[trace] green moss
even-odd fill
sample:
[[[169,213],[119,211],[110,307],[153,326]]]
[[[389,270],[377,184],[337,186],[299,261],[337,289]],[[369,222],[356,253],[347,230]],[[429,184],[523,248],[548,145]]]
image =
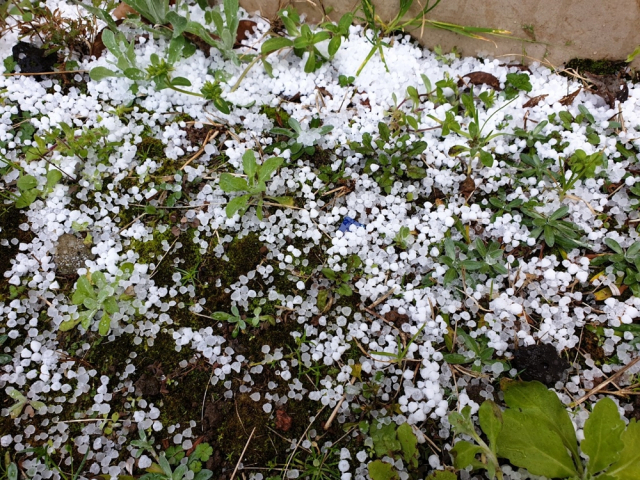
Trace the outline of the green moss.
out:
[[[142,159],[151,158],[164,158],[164,150],[165,146],[161,140],[148,136],[143,138],[141,142],[137,146],[137,156]]]
[[[285,128],[289,128],[288,122],[290,117],[288,113],[282,109],[277,107],[271,107],[264,104],[260,109],[260,113],[265,115],[279,127]]]
[[[616,75],[628,65],[622,60],[605,60],[577,59],[571,59],[565,66],[566,69],[572,69],[581,74],[585,72],[600,75]]]

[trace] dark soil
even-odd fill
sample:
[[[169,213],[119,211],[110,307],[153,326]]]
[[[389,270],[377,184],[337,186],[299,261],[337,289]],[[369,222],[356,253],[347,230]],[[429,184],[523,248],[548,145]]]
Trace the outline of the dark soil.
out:
[[[58,60],[57,54],[53,53],[45,56],[43,50],[31,44],[20,41],[12,49],[13,55],[13,59],[20,67],[22,73],[28,73],[49,72],[53,70],[53,66]],[[37,81],[42,77],[36,76]]]
[[[520,377],[526,381],[538,381],[544,384],[548,387],[554,387],[557,381],[563,381],[566,377],[566,371],[570,365],[568,361],[559,356],[554,346],[550,344],[538,344],[519,348],[515,352],[512,364],[520,373]]]

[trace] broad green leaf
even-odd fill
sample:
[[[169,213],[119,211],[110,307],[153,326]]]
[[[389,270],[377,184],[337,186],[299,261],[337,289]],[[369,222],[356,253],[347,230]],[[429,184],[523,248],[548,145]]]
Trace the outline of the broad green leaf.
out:
[[[4,365],[10,363],[13,357],[11,355],[7,354],[0,354],[0,365]]]
[[[211,470],[205,469],[201,469],[195,476],[193,480],[208,480],[213,476],[213,472]]]
[[[17,466],[15,462],[11,462],[7,469],[7,479],[10,480],[18,480],[18,470]]]
[[[477,435],[472,421],[470,417],[471,413],[471,409],[469,406],[465,406],[461,412],[453,412],[449,415],[448,419],[453,429],[456,434],[464,434],[472,436]]]
[[[258,168],[256,160],[255,153],[253,150],[247,150],[242,157],[243,161],[243,171],[248,176],[249,182],[253,182],[255,176],[257,172]]]
[[[624,447],[617,462],[615,463],[607,470],[606,475],[616,478],[618,480],[636,480],[640,478],[640,423],[633,418],[627,426],[626,430],[622,433],[621,437]]]
[[[268,159],[259,167],[258,172],[258,182],[265,182],[269,180],[274,172],[280,167],[284,160],[283,158],[279,157],[273,157]]]
[[[566,216],[569,211],[569,207],[567,206],[563,206],[554,211],[553,213],[549,218],[550,221],[558,220]]]
[[[464,469],[470,465],[473,465],[475,469],[480,464],[476,459],[476,455],[483,452],[483,448],[478,445],[471,444],[470,442],[464,441],[458,441],[450,451],[453,458],[453,464],[456,469]]]
[[[247,182],[244,178],[239,177],[226,173],[222,173],[220,177],[220,187],[224,192],[247,191],[249,188]]]
[[[97,310],[86,310],[79,313],[79,317],[78,319],[80,323],[85,330],[89,329],[91,325],[91,322],[97,312]]]
[[[34,176],[30,175],[21,175],[16,184],[19,190],[23,192],[34,189],[38,186],[38,181]]]
[[[289,196],[282,196],[280,197],[267,197],[270,199],[282,205],[287,206],[294,206],[294,201],[293,197]]]
[[[117,77],[121,75],[105,67],[99,66],[92,69],[89,74],[90,78],[94,81],[100,81],[106,78],[111,77]]]
[[[562,439],[554,429],[550,427],[533,412],[522,412],[515,409],[508,409],[503,412],[503,427],[499,435],[497,445],[497,455],[508,460],[514,465],[527,469],[531,473],[537,475],[543,475],[549,478],[562,478],[579,476],[574,464],[563,443]]]
[[[456,474],[450,471],[444,470],[437,470],[439,471],[434,471],[425,479],[428,480],[457,480],[458,478]]]
[[[108,283],[104,274],[102,271],[96,271],[91,274],[91,282],[95,285],[100,289],[104,288]]]
[[[158,462],[162,469],[164,473],[168,478],[172,478],[172,470],[164,452],[162,452],[159,457]]]
[[[605,245],[606,245],[617,254],[624,254],[624,252],[622,248],[618,242],[610,238],[605,238],[604,241]]]
[[[377,421],[375,426],[374,424],[371,429],[370,434],[374,443],[374,449],[377,456],[381,458],[386,455],[393,456],[393,453],[401,450],[401,445],[396,436],[396,426],[393,422],[387,425],[380,425]]]
[[[504,390],[505,403],[512,409],[518,409],[525,413],[532,415],[537,419],[541,427],[555,432],[561,439],[565,447],[571,451],[574,458],[579,458],[575,430],[567,412],[555,393],[538,381],[530,382],[514,382],[507,384]],[[503,431],[507,430],[505,425]]]
[[[83,302],[84,307],[90,310],[97,310],[98,308],[98,303],[96,299],[88,297],[86,297]]]
[[[337,279],[336,272],[329,268],[323,268],[322,271],[323,275],[330,280],[334,281]]]
[[[293,41],[289,39],[282,37],[274,37],[264,42],[261,48],[261,52],[263,55],[267,55],[273,52],[284,48],[293,46]]]
[[[87,277],[83,275],[78,278],[76,285],[76,289],[72,297],[72,304],[79,305],[83,304],[86,298],[92,298],[96,300],[97,296],[92,286]]]
[[[582,451],[589,456],[589,461],[587,465],[587,471],[593,475],[599,472],[618,460],[623,449],[624,445],[621,439],[621,435],[625,428],[625,424],[621,418],[616,405],[610,398],[605,398],[597,402],[593,410],[584,427],[584,433],[585,437],[580,446]]]
[[[171,84],[172,86],[183,87],[181,86],[189,87],[192,85],[190,81],[187,78],[183,77],[175,77],[171,79]]]
[[[489,440],[492,450],[495,450],[495,446],[500,432],[502,429],[502,412],[498,405],[492,401],[486,400],[481,405],[478,413],[480,426],[483,431]]]
[[[49,190],[55,187],[55,186],[62,178],[62,174],[60,170],[56,169],[52,169],[48,171],[46,176],[47,180],[46,185],[46,189]]]
[[[229,218],[233,217],[235,213],[242,209],[246,208],[252,195],[248,194],[242,196],[236,197],[230,200],[225,210],[227,217]]]
[[[479,152],[479,157],[482,164],[487,167],[492,167],[494,160],[493,155],[490,153],[486,151],[481,149]]]
[[[396,480],[399,478],[398,474],[396,470],[391,464],[383,462],[380,460],[376,460],[369,463],[367,467],[370,476],[372,480]]]
[[[465,268],[465,269],[473,271],[474,270],[478,270],[485,266],[485,263],[480,261],[472,260],[464,260],[459,263]]]
[[[345,283],[344,283],[339,285],[339,286],[336,290],[337,293],[343,296],[350,296],[354,293],[350,286]]]
[[[117,301],[114,296],[108,296],[104,301],[102,305],[105,311],[109,314],[114,314],[118,312],[119,312],[119,307]]]
[[[59,328],[60,331],[68,331],[72,329],[79,323],[81,319],[79,318],[75,320],[71,319],[63,321],[60,325]]]
[[[261,197],[256,206],[256,214],[257,218],[261,221],[263,220],[263,209],[264,199],[262,198]]]
[[[453,353],[446,353],[448,354],[443,354],[443,358],[447,363],[452,364],[465,364],[470,363],[473,359],[470,358],[465,355],[461,354]]]
[[[188,23],[188,19],[178,14],[174,11],[170,11],[166,16],[166,20],[172,24],[173,30],[173,37],[176,38],[180,37],[182,33],[186,30]]]
[[[417,438],[409,424],[405,422],[397,428],[397,437],[400,443],[404,459],[411,467],[416,468],[418,467],[418,461]]]
[[[101,336],[106,336],[109,332],[110,328],[110,324],[111,318],[107,313],[103,313],[102,317],[99,323],[99,332]]]

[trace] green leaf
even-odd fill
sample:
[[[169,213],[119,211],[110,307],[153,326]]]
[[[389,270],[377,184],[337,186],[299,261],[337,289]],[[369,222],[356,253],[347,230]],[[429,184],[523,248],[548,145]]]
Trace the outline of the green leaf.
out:
[[[453,458],[453,464],[456,469],[464,469],[470,465],[477,467],[479,463],[476,459],[476,455],[483,452],[483,448],[466,441],[458,441],[453,447],[450,452]]]
[[[189,87],[192,85],[190,81],[187,78],[183,77],[175,77],[171,79],[171,85],[174,86],[180,87],[182,86]]]
[[[242,157],[243,161],[243,170],[245,174],[246,174],[248,178],[250,183],[252,183],[257,172],[258,168],[256,160],[255,153],[253,150],[247,150]]]
[[[220,188],[225,192],[248,191],[249,187],[246,180],[243,178],[239,177],[226,173],[222,173],[220,177]]]
[[[506,458],[514,465],[527,469],[531,473],[537,475],[543,475],[549,478],[556,478],[577,477],[578,473],[569,454],[556,430],[550,427],[536,415],[535,411],[522,412],[515,409],[508,409],[503,412],[503,427],[499,435],[497,445],[497,452],[500,457]]]
[[[280,167],[284,160],[283,158],[277,157],[273,157],[266,160],[263,164],[259,166],[258,173],[258,182],[265,182],[269,180],[274,172]]]
[[[76,284],[76,289],[72,297],[72,303],[75,305],[79,305],[83,304],[85,299],[88,298],[96,299],[97,297],[92,285],[89,281],[86,276],[80,276]]]
[[[110,324],[111,318],[107,313],[103,313],[102,317],[99,323],[99,332],[101,336],[105,336],[109,334],[110,328]]]
[[[261,48],[261,52],[263,55],[267,55],[273,52],[284,48],[293,46],[293,41],[287,38],[281,37],[273,37],[264,42]]]
[[[104,309],[107,313],[112,314],[119,312],[119,307],[117,301],[114,296],[109,296],[103,301],[102,305]]]
[[[237,211],[244,208],[248,206],[248,203],[252,195],[248,194],[242,196],[236,197],[230,200],[225,210],[226,214],[228,218],[232,218]]]
[[[465,434],[471,436],[477,435],[472,421],[470,417],[471,413],[471,409],[468,405],[463,408],[461,412],[453,412],[449,415],[448,419],[453,429],[456,434]]]
[[[397,438],[401,445],[402,454],[405,461],[410,467],[414,469],[418,467],[418,461],[417,438],[413,431],[412,427],[406,422],[398,427],[397,432]]]
[[[58,182],[62,179],[62,174],[60,170],[56,169],[52,169],[48,171],[46,176],[47,180],[45,188],[49,190],[53,189]]]
[[[330,280],[335,281],[337,280],[336,272],[329,268],[324,268],[321,270],[324,276]]]
[[[511,382],[504,389],[504,395],[505,403],[512,409],[518,409],[536,418],[542,428],[555,432],[561,439],[565,447],[570,450],[575,458],[579,458],[576,435],[573,425],[567,412],[555,393],[538,381],[530,382]],[[507,430],[505,425],[503,431]]]
[[[532,89],[532,86],[530,82],[530,77],[525,73],[510,73],[506,75],[507,79],[507,83],[511,85],[515,88],[519,90],[523,90],[529,93]]]
[[[444,470],[437,470],[439,471],[434,471],[424,480],[457,480],[458,478],[456,474],[450,471]]]
[[[16,184],[19,190],[23,192],[34,189],[38,186],[38,181],[34,176],[30,175],[21,175]]]
[[[443,354],[443,358],[447,363],[452,364],[465,364],[470,363],[473,359],[470,358],[465,355],[461,354],[453,353],[446,353],[448,354]]]
[[[90,78],[94,81],[100,81],[106,78],[111,77],[117,77],[121,76],[121,75],[105,67],[99,66],[92,69],[89,74]]]
[[[397,480],[399,477],[396,470],[391,464],[383,462],[380,460],[376,460],[369,463],[367,467],[370,476],[372,480]]]
[[[340,284],[340,285],[336,290],[337,293],[343,296],[350,296],[354,293],[350,286],[345,283],[342,284]]]
[[[614,240],[610,238],[604,238],[604,243],[612,250],[616,253],[619,254],[624,254],[624,252],[622,248],[617,241]]]
[[[17,466],[15,462],[11,462],[8,467],[7,470],[7,479],[10,480],[18,480],[18,470]]]
[[[593,410],[584,427],[584,433],[585,437],[580,446],[582,451],[589,456],[589,461],[587,465],[587,470],[590,474],[594,475],[618,460],[623,449],[624,445],[621,439],[621,435],[625,428],[625,425],[619,414],[616,404],[609,398],[605,398],[597,402]]]
[[[279,197],[267,197],[270,199],[282,205],[292,207],[290,206],[294,206],[294,198],[290,196],[281,196]]]
[[[478,413],[480,426],[487,437],[493,450],[495,450],[495,446],[500,432],[502,429],[502,412],[498,405],[492,401],[486,400],[481,405]]]
[[[549,247],[553,247],[555,243],[555,233],[553,228],[549,225],[545,225],[544,228],[544,239],[546,243]]]
[[[396,424],[392,422],[392,423],[386,425],[382,425],[376,421],[376,424],[372,426],[370,433],[372,439],[374,443],[374,449],[377,456],[382,457],[386,455],[393,456],[393,453],[401,450],[401,445],[396,436]]]
[[[621,437],[624,447],[620,455],[620,459],[607,470],[606,475],[616,478],[618,480],[637,480],[640,476],[640,424],[633,418],[627,426]]]
[[[482,164],[487,167],[492,167],[494,160],[493,155],[486,151],[481,149],[479,152],[479,157]]]
[[[188,19],[178,14],[174,11],[169,11],[166,16],[166,20],[172,25],[173,29],[173,38],[181,38],[182,33],[186,30],[188,23]]]

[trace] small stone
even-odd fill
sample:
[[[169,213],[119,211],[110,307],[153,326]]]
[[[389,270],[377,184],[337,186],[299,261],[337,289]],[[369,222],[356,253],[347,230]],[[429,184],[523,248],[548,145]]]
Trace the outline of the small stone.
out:
[[[83,239],[79,238],[72,234],[63,234],[58,240],[55,253],[56,273],[62,276],[72,276],[76,275],[79,268],[85,268],[85,264],[86,260],[96,258],[91,252],[90,247],[85,244]]]

